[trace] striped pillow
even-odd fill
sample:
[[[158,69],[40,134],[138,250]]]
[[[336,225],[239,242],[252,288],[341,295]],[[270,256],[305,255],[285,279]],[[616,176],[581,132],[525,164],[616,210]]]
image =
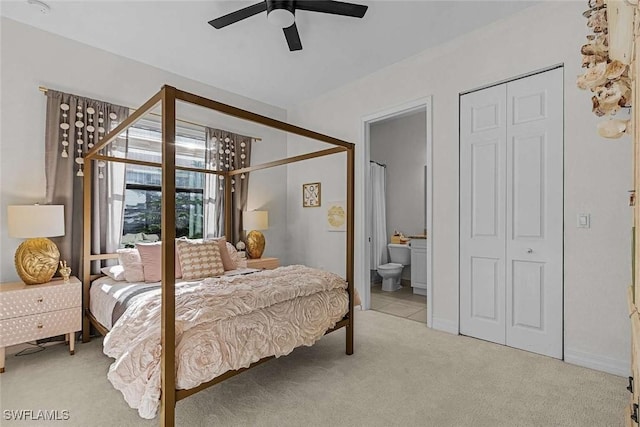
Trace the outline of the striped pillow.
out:
[[[185,280],[194,280],[218,276],[224,274],[224,268],[218,243],[214,241],[207,241],[201,242],[177,239],[176,243],[182,271],[182,278]]]

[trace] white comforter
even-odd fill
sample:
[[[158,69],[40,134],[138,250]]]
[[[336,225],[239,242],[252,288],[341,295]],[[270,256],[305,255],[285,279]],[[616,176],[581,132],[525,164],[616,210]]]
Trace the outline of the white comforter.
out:
[[[288,266],[249,275],[207,279],[193,286],[176,288],[176,372],[178,389],[188,389],[210,380],[227,371],[246,367],[264,357],[286,355],[300,345],[311,345],[348,312],[348,295],[345,290],[347,283],[335,274],[303,266]],[[116,389],[120,390],[128,404],[144,418],[153,418],[157,412],[161,390],[160,369],[161,344],[160,337],[161,300],[159,291],[153,291],[140,298],[124,313],[104,339],[104,353],[116,359],[109,369],[108,378]]]

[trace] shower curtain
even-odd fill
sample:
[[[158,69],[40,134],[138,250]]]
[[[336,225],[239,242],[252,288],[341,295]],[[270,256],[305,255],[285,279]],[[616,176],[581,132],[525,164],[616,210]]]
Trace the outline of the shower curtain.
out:
[[[386,212],[386,168],[376,163],[370,162],[370,193],[369,201],[370,205],[368,210],[371,216],[369,234],[371,237],[371,252],[370,267],[373,271],[380,265],[388,262],[387,247]]]

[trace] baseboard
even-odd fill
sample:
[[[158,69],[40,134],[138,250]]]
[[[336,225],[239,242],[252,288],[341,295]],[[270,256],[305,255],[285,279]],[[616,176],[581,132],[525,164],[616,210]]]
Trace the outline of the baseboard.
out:
[[[434,317],[432,323],[432,327],[433,329],[445,332],[456,335],[458,335],[458,323],[447,319],[439,319]]]
[[[573,349],[565,348],[564,355],[565,362],[584,367],[624,377],[627,377],[630,373],[630,361],[621,360]]]

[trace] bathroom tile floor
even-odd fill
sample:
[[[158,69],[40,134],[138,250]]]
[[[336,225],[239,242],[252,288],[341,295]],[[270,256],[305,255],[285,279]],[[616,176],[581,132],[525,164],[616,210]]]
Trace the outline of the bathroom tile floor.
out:
[[[410,286],[404,286],[400,289],[394,292],[390,292],[382,291],[380,283],[374,283],[371,289],[371,309],[381,312],[425,323],[427,318],[426,305],[426,297],[414,294]]]

